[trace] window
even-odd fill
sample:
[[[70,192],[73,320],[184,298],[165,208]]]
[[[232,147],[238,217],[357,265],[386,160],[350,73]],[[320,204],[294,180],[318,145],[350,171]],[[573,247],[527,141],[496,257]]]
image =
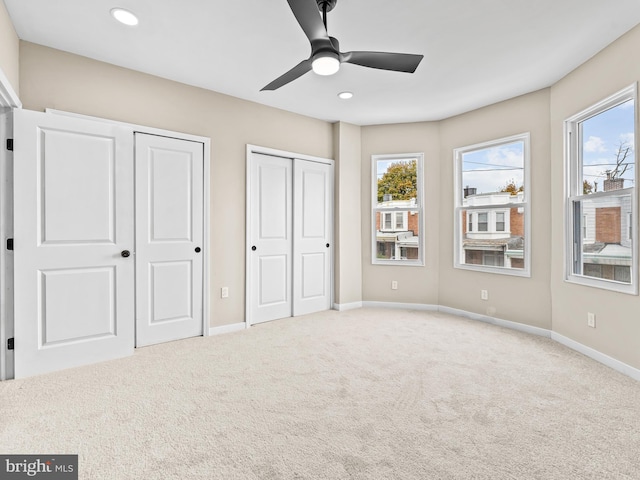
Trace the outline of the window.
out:
[[[633,294],[637,294],[637,244],[633,220],[637,202],[635,185],[637,180],[635,149],[636,86],[632,85],[565,121],[565,135],[567,170],[567,228],[565,252],[567,281]]]
[[[455,198],[455,267],[497,273],[526,276],[530,275],[529,228],[529,133],[514,136],[456,149],[454,155],[456,173]]]
[[[487,232],[488,230],[488,215],[487,211],[482,213],[478,213],[478,232]]]
[[[422,177],[423,154],[400,154],[396,155],[372,155],[372,223],[373,227],[372,242],[372,264],[423,265],[423,234]]]

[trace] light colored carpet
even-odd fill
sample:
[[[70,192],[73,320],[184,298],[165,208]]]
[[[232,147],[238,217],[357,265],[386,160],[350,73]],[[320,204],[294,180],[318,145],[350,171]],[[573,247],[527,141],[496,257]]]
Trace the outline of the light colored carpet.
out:
[[[0,383],[0,452],[30,454],[79,453],[81,479],[489,479],[640,479],[640,383],[549,340],[439,313],[363,309],[339,313],[334,311],[267,323],[241,332],[206,338],[197,338],[139,349],[133,357],[31,378]]]

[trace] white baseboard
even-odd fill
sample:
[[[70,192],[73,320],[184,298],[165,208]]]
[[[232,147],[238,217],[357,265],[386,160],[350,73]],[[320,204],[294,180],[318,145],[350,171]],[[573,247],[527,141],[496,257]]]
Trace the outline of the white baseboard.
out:
[[[370,308],[378,308],[401,309],[409,310],[426,311],[438,311],[439,306],[435,305],[423,304],[409,303],[387,302],[365,301],[362,306]]]
[[[363,305],[362,302],[351,302],[353,303],[339,304],[334,304],[333,309],[339,311],[344,311],[362,308]]]
[[[545,329],[524,324],[501,319],[489,316],[443,306],[437,307],[440,312],[454,315],[491,324],[540,336],[548,338],[552,338],[552,334],[551,330]]]
[[[590,358],[634,379],[640,382],[640,370],[633,367],[594,349],[555,332],[551,332],[551,338],[555,341]]]
[[[209,332],[209,336],[217,335],[234,332],[246,329],[248,325],[244,322],[240,322],[242,323],[237,323],[233,324],[220,326],[216,327],[210,327]]]
[[[444,306],[439,306],[424,304],[411,304],[388,302],[365,302],[361,302],[363,307],[398,309],[405,309],[425,311],[437,311],[491,324],[551,339],[596,361],[636,380],[640,382],[640,370],[627,364],[564,336],[550,330],[488,316]]]

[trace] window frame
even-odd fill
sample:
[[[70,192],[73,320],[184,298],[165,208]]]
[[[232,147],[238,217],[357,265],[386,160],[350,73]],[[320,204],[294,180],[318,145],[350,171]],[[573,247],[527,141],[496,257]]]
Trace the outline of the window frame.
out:
[[[371,231],[371,265],[417,266],[425,266],[425,234],[423,170],[424,166],[424,153],[403,153],[401,154],[377,154],[371,155],[371,163],[372,167],[371,174],[371,220],[372,224]],[[416,211],[419,215],[418,222],[418,259],[382,259],[377,257],[378,249],[376,234],[376,214],[380,212],[382,220],[383,213],[403,213],[403,221],[407,232],[409,227],[409,214]],[[417,192],[416,205],[408,207],[377,207],[377,195],[378,191],[377,176],[377,161],[392,161],[413,160],[417,160],[416,171],[416,184]],[[394,225],[395,215],[392,219],[392,225]],[[381,224],[381,231],[390,231],[383,229]]]
[[[522,133],[453,149],[454,174],[454,268],[504,275],[524,277],[531,277],[531,210],[530,159],[531,155],[530,142],[530,132]],[[462,158],[465,153],[512,144],[510,143],[523,142],[523,184],[524,190],[521,202],[504,204],[469,206],[463,206],[463,179]],[[471,264],[465,263],[465,252],[462,247],[462,240],[463,234],[460,219],[463,211],[469,215],[478,212],[494,210],[509,210],[513,208],[522,208],[524,213],[523,232],[523,254],[524,268]],[[488,215],[488,232],[495,232],[495,219],[493,215]],[[476,229],[472,233],[480,232],[476,224]],[[508,229],[505,224],[505,231],[512,231]],[[508,219],[505,214],[505,223]]]
[[[502,233],[507,231],[506,228],[506,212],[504,211],[496,211],[495,214],[495,232],[499,232]],[[498,219],[500,215],[502,216],[502,220],[498,222]],[[498,227],[499,224],[502,224],[502,228],[500,230]]]
[[[615,195],[608,192],[600,192],[588,194],[582,194],[583,175],[582,170],[582,142],[579,124],[606,111],[630,100],[634,100],[634,137],[638,139],[638,86],[636,82],[570,117],[564,121],[564,177],[565,181],[564,190],[564,223],[565,227],[564,242],[565,269],[564,278],[566,282],[633,295],[638,295],[638,244],[637,239],[638,225],[632,221],[631,230],[632,238],[630,283],[623,283],[619,281],[593,277],[574,273],[574,265],[576,261],[576,246],[575,235],[582,232],[576,230],[575,214],[572,210],[574,203],[585,199]],[[638,217],[638,198],[637,187],[640,177],[638,173],[637,142],[634,143],[634,185],[631,197],[632,219]],[[583,238],[578,238],[581,250]]]

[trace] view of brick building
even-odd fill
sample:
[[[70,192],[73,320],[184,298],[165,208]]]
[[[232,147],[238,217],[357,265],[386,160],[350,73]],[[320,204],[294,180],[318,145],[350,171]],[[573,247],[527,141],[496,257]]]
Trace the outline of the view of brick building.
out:
[[[419,259],[419,216],[417,211],[405,210],[376,212],[376,243],[377,259]],[[380,203],[380,207],[404,209],[416,206],[416,201],[413,197],[411,200],[387,200]]]
[[[514,195],[509,192],[502,192],[483,194],[475,194],[473,189],[466,189],[463,206],[470,207],[482,207],[462,211],[462,245],[464,264],[494,266],[524,269],[524,213],[521,207],[509,207],[508,204],[522,203],[523,192],[518,192]]]
[[[608,178],[603,182],[604,192],[619,191],[618,195],[589,198],[581,202],[575,223],[580,226],[582,241],[582,252],[581,259],[583,275],[593,277],[629,283],[631,278],[632,244],[632,194],[633,188],[624,188],[624,178]]]

